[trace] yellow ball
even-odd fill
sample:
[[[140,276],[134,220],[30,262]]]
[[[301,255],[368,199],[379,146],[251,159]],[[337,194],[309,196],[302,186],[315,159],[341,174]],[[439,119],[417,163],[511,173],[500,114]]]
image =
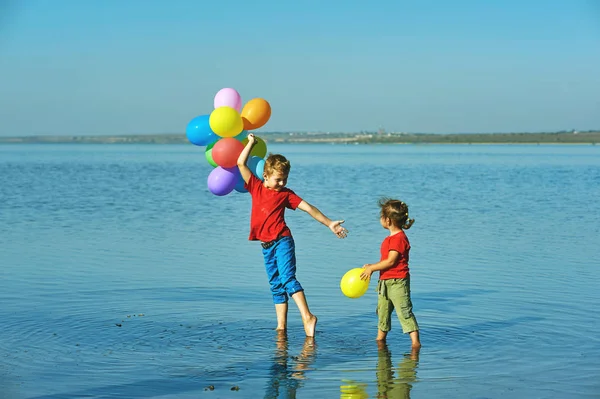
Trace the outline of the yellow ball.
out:
[[[210,127],[215,134],[222,137],[234,137],[243,131],[243,121],[238,111],[230,107],[223,106],[217,108],[210,113],[209,122]]]
[[[357,298],[362,296],[368,289],[370,279],[365,280],[361,280],[360,276],[365,269],[359,268],[354,268],[345,273],[340,282],[340,287],[344,295],[350,298]]]
[[[365,399],[370,398],[366,391],[367,384],[362,383],[358,383],[351,381],[343,381],[348,385],[340,385],[340,399]]]

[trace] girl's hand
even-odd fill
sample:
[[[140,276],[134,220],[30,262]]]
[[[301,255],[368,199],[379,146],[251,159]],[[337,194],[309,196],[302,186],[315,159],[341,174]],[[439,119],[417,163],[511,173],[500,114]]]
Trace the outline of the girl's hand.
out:
[[[362,272],[360,276],[361,280],[366,280],[370,279],[373,272],[373,271],[370,264],[365,264],[363,267],[364,271]]]
[[[339,238],[344,238],[347,236],[348,230],[342,226],[340,225],[345,222],[343,221],[345,220],[340,220],[336,221],[332,221],[330,225],[329,226],[330,230]]]
[[[250,144],[254,144],[256,140],[255,136],[253,135],[255,134],[249,133],[247,137],[249,145]]]

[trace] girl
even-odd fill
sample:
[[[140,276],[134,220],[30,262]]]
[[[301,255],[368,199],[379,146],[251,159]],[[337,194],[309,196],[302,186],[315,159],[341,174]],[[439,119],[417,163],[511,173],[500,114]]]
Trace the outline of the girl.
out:
[[[408,206],[403,202],[399,200],[383,198],[378,202],[381,209],[380,222],[383,228],[389,230],[389,236],[384,239],[381,245],[381,257],[378,263],[364,265],[361,280],[369,279],[373,271],[379,271],[377,315],[379,319],[377,341],[385,341],[387,334],[391,329],[391,313],[395,309],[403,331],[411,337],[413,350],[421,347],[419,336],[419,328],[412,310],[412,303],[410,297],[410,278],[408,265],[410,246],[408,239],[404,231],[411,227],[415,220],[408,217]]]

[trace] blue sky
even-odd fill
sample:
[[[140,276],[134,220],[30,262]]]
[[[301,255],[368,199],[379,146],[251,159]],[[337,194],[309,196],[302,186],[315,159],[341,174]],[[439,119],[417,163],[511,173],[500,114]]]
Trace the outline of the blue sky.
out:
[[[257,0],[249,1],[167,0],[0,0],[0,136],[182,133],[193,116],[211,113],[214,94],[223,87],[237,88],[244,102],[258,96],[271,102],[273,114],[264,131],[357,131],[384,128],[389,131],[447,133],[456,132],[508,132],[600,129],[600,0],[452,0],[305,1]]]

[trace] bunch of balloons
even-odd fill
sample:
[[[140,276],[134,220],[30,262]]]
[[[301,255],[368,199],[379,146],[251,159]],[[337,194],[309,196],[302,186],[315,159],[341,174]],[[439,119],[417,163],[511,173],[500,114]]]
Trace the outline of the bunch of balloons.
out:
[[[254,98],[250,100],[242,107],[242,100],[240,95],[234,88],[223,88],[217,92],[214,98],[214,110],[208,115],[201,115],[194,118],[188,123],[186,130],[186,136],[192,144],[205,147],[205,157],[209,164],[214,167],[208,177],[207,182],[209,191],[218,196],[223,196],[235,191],[242,193],[247,192],[244,186],[244,181],[237,166],[237,159],[247,143],[247,131],[257,129],[265,125],[271,117],[271,108],[269,103],[261,98]],[[259,179],[263,180],[264,161],[267,151],[266,141],[255,135],[256,143],[251,152],[247,164],[250,169]]]

